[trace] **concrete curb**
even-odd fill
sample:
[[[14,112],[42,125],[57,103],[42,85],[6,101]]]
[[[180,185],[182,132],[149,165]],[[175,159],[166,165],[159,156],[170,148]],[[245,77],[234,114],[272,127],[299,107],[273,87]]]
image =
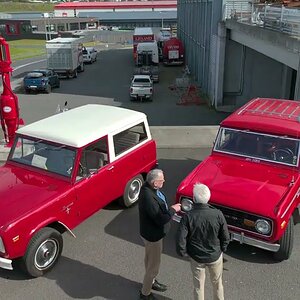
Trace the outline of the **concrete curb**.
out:
[[[153,137],[156,141],[158,149],[159,148],[208,148],[212,147],[214,141],[218,130],[219,126],[151,126],[150,129]]]
[[[151,126],[150,128],[153,138],[156,142],[159,149],[168,148],[208,148],[212,147],[214,140],[218,130],[219,126]],[[1,140],[0,145],[0,162],[6,161],[10,148],[5,147],[5,142]]]

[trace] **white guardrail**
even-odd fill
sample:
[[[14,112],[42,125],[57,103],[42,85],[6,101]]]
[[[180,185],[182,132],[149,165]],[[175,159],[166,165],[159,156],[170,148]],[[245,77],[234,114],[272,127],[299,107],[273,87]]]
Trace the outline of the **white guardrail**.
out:
[[[287,8],[283,6],[276,6],[268,4],[254,3],[247,1],[240,0],[236,1],[226,1],[224,5],[223,16],[223,20],[230,19],[234,19],[239,22],[251,24],[281,32],[300,38],[300,9],[291,8]]]

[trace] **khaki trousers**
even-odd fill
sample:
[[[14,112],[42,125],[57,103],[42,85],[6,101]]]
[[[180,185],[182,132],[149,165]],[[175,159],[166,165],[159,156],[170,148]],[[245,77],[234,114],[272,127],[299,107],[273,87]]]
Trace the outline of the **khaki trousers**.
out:
[[[154,281],[154,280],[158,274],[161,260],[162,247],[163,243],[162,244],[162,239],[156,242],[150,242],[142,238],[143,241],[145,245],[145,256],[144,260],[145,268],[145,272],[142,289],[141,291],[143,295],[149,295],[151,292],[152,285]]]
[[[224,290],[222,281],[223,265],[223,255],[222,253],[217,261],[210,263],[199,263],[194,260],[190,257],[191,264],[191,268],[193,276],[194,292],[194,300],[204,300],[204,296],[205,274],[205,270],[207,266],[210,274],[210,279],[213,286],[213,290],[214,300],[224,300]]]

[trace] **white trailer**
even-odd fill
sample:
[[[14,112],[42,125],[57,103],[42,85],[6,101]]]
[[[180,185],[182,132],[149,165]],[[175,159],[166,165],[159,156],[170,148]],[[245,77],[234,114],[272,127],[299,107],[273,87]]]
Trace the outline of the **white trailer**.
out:
[[[82,40],[79,38],[56,38],[46,42],[47,62],[47,67],[53,70],[60,75],[66,76],[68,78],[77,78],[77,72],[83,72],[84,70],[83,58],[82,49]]]

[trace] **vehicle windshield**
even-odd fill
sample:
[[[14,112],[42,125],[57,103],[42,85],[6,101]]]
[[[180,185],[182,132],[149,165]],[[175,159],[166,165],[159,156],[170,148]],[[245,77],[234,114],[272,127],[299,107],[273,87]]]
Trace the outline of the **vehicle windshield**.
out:
[[[51,173],[55,173],[70,178],[72,175],[72,171],[74,168],[74,164],[76,152],[74,149],[70,149],[63,145],[55,145],[47,141],[43,140],[39,140],[17,136],[13,147],[10,153],[9,160],[17,162],[23,164],[32,166],[41,169],[46,170]]]
[[[214,148],[214,151],[222,152],[230,154],[248,157],[260,160],[268,161],[293,166],[298,166],[299,158],[299,140],[281,136],[268,135],[264,134],[225,128],[221,128],[218,134]]]
[[[135,79],[133,83],[134,86],[145,86],[150,87],[151,85],[151,81],[147,78],[135,78]]]
[[[39,71],[34,71],[32,72],[27,74],[26,77],[29,78],[39,78],[45,76],[46,76],[45,72]]]

